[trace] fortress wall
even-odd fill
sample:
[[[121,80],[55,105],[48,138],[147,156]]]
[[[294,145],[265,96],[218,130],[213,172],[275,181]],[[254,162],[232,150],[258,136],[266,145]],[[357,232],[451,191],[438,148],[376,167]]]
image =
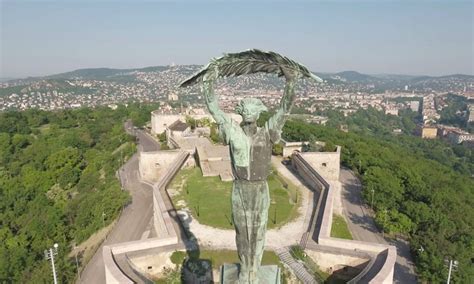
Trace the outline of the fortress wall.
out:
[[[172,123],[179,119],[184,119],[183,115],[176,114],[178,115],[173,115],[155,114],[153,111],[151,114],[151,128],[152,126],[151,133],[154,134],[160,134],[164,132],[166,130],[167,126],[171,125]]]
[[[359,281],[366,281],[369,283],[393,283],[393,275],[396,258],[396,248],[393,246],[381,244],[334,238],[330,236],[334,206],[334,200],[336,192],[329,182],[318,173],[317,169],[313,168],[309,161],[304,160],[307,156],[296,152],[293,156],[293,164],[296,170],[308,185],[312,186],[321,192],[315,219],[311,228],[311,233],[315,233],[318,244],[339,249],[345,249],[363,252],[375,253],[377,256],[373,258],[367,267],[356,277],[356,281],[350,281],[350,283],[358,283]]]
[[[331,187],[334,192],[333,205],[333,210],[335,214],[343,215],[341,189],[341,184],[339,180],[340,170],[340,155],[341,147],[337,146],[336,152],[308,152],[300,153],[304,160],[308,162],[315,171],[325,180],[329,183]]]
[[[111,251],[113,255],[121,254],[126,253],[149,249],[164,246],[176,244],[179,242],[176,236],[171,236],[167,238],[154,238],[142,240],[132,241],[118,244],[110,246]]]
[[[283,157],[288,157],[292,155],[295,151],[300,152],[301,152],[303,147],[301,143],[297,144],[299,145],[287,145],[283,146],[283,154],[282,152]]]
[[[120,270],[113,257],[111,247],[107,246],[103,246],[103,252],[102,250],[103,259],[105,270],[106,283],[109,284],[133,284],[133,281],[130,279]]]
[[[167,150],[169,151],[139,152],[139,170],[140,178],[145,181],[151,183],[157,182],[161,175],[165,172],[167,167],[173,162],[175,158],[179,155],[180,151]]]
[[[313,260],[317,262],[318,266],[325,271],[336,270],[342,266],[348,266],[355,267],[366,263],[371,259],[367,258],[363,258],[359,257],[340,254],[331,253],[319,251],[307,250],[306,252]]]
[[[162,175],[159,181],[153,185],[153,215],[154,229],[158,238],[163,237],[177,237],[176,233],[173,226],[173,222],[163,199],[162,193],[178,171],[184,165],[186,161],[190,156],[188,152],[184,151],[180,151],[177,156],[173,160],[172,164],[169,165],[166,172]],[[167,194],[166,192],[163,193]]]
[[[339,181],[340,167],[340,153],[341,147],[337,145],[337,150],[334,152],[305,152],[300,154],[325,180],[330,181]]]

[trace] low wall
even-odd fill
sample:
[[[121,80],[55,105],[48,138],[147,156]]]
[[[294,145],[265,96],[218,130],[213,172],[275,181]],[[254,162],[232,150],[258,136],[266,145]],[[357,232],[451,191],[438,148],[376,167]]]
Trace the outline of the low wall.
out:
[[[166,186],[170,183],[173,178],[185,162],[189,156],[189,153],[184,151],[180,151],[179,155],[174,159],[172,164],[169,165],[168,169],[165,174],[161,177],[159,181],[153,185],[153,210],[154,212],[153,217],[154,227],[157,237],[160,238],[176,237],[176,233],[173,226],[173,222],[167,208],[164,200],[162,194],[167,194],[165,191]]]
[[[307,184],[320,192],[320,198],[317,205],[314,219],[312,224],[309,229],[309,234],[314,234],[313,236],[319,245],[330,247],[356,250],[354,251],[368,252],[376,254],[375,261],[371,262],[359,275],[354,278],[359,280],[352,283],[357,283],[361,279],[365,279],[364,283],[393,283],[393,273],[396,260],[396,247],[382,244],[372,243],[334,238],[330,237],[332,223],[333,209],[333,205],[335,192],[331,186],[312,166],[309,162],[305,160],[305,156],[295,152],[292,157],[293,165],[297,171]]]
[[[166,238],[154,238],[142,240],[132,241],[110,246],[113,255],[115,255],[132,252],[150,249],[174,244],[178,243],[177,237],[170,237]]]
[[[102,253],[105,270],[106,283],[109,284],[114,284],[118,283],[123,284],[133,284],[134,282],[123,273],[115,262],[112,252],[111,247],[107,246],[103,246]]]

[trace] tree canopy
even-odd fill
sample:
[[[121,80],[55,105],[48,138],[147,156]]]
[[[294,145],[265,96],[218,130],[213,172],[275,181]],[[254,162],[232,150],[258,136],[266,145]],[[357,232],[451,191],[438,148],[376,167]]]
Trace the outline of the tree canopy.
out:
[[[72,282],[76,274],[75,265],[67,256],[71,249],[71,243],[79,243],[116,218],[122,208],[129,200],[128,192],[122,191],[115,174],[122,162],[135,152],[134,138],[124,132],[123,122],[130,117],[141,126],[150,118],[150,111],[157,105],[143,105],[133,104],[128,106],[120,106],[115,110],[105,107],[49,112],[33,109],[22,112],[15,111],[0,113],[0,279],[9,283],[44,283],[51,282],[51,270],[49,262],[45,261],[43,251],[55,243],[59,243],[59,252],[56,261],[59,282],[63,283]]]
[[[459,260],[459,269],[451,277],[458,283],[470,283],[474,278],[474,269],[472,263],[474,248],[473,230],[474,220],[474,183],[469,170],[473,166],[450,151],[452,147],[440,141],[425,141],[418,137],[406,135],[397,136],[391,135],[384,131],[367,131],[372,127],[363,121],[369,121],[362,118],[359,122],[358,131],[346,133],[334,128],[311,124],[295,120],[287,121],[283,131],[283,137],[288,141],[307,141],[313,137],[319,140],[326,141],[342,146],[342,163],[356,172],[363,182],[363,196],[370,205],[372,196],[370,191],[374,190],[374,206],[377,224],[386,232],[393,235],[404,235],[410,239],[411,246],[417,265],[417,273],[421,278],[435,284],[445,281],[448,269],[444,264],[444,258]]]

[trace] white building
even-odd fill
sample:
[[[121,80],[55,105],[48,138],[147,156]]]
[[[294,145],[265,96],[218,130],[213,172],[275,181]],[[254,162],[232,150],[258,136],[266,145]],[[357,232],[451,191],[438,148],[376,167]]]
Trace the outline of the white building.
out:
[[[420,103],[419,101],[410,101],[410,109],[415,112],[418,112],[419,111]]]

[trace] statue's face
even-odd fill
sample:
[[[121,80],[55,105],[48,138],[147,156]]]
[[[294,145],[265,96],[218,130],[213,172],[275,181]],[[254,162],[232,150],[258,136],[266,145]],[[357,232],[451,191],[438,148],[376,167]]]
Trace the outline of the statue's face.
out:
[[[261,112],[257,109],[253,107],[249,106],[250,107],[244,107],[242,112],[241,115],[243,119],[243,121],[249,123],[257,121],[259,117],[260,113]]]
[[[267,110],[267,109],[259,99],[251,98],[246,98],[248,99],[243,99],[238,105],[236,109],[237,113],[238,113],[242,116],[243,120],[243,122],[248,123],[252,123],[257,121],[261,112]]]

